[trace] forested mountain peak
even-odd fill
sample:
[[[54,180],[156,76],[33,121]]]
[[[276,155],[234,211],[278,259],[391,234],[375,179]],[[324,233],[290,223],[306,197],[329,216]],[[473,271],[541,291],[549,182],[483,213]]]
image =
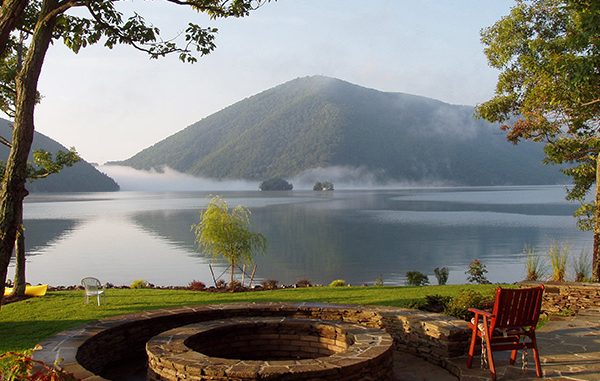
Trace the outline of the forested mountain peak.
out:
[[[32,192],[85,192],[108,191],[115,191],[119,190],[119,185],[111,178],[98,170],[86,161],[82,160],[71,167],[67,167],[57,174],[53,174],[46,178],[32,181],[28,181],[27,189]],[[60,150],[66,151],[67,148],[50,138],[36,131],[34,135],[32,150],[29,161],[33,161],[33,151],[40,149],[53,153],[55,153]],[[0,118],[0,135],[10,140],[12,133],[12,129],[9,124],[9,121]],[[5,145],[0,145],[0,159],[5,161],[8,156],[9,150]]]
[[[564,181],[558,170],[542,164],[542,147],[535,144],[513,145],[507,142],[496,126],[474,118],[473,107],[448,104],[434,99],[396,92],[384,92],[359,86],[342,80],[321,76],[309,76],[292,80],[247,98],[209,116],[120,163],[140,169],[170,167],[182,172],[213,178],[238,178],[261,180],[272,177],[292,177],[310,169],[337,166],[367,169],[381,181],[440,182],[461,185],[544,184]]]

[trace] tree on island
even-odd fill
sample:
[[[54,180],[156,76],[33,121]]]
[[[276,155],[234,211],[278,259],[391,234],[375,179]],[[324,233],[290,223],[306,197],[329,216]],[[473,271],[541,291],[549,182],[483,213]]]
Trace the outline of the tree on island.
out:
[[[202,251],[214,257],[222,257],[227,260],[230,268],[230,286],[235,279],[235,268],[241,264],[253,262],[253,254],[263,254],[266,250],[266,239],[262,234],[250,232],[250,211],[246,208],[239,205],[230,210],[226,201],[216,195],[209,202],[205,211],[201,212],[200,223],[192,225],[192,229],[196,237],[196,242]]]
[[[485,53],[491,66],[500,70],[495,97],[477,107],[478,115],[489,121],[502,123],[501,128],[506,132],[508,140],[516,144],[522,140],[545,142],[545,163],[570,165],[563,172],[572,178],[574,184],[567,192],[567,199],[580,201],[581,205],[574,215],[578,218],[578,226],[584,230],[593,230],[592,280],[596,282],[600,281],[600,107],[600,7],[597,2],[582,0],[536,0],[527,2],[519,1],[509,14],[482,32],[482,42],[486,45]],[[585,203],[586,196],[594,184],[596,189],[594,202]]]
[[[293,185],[284,179],[279,177],[271,178],[262,182],[259,186],[260,191],[287,191],[293,189]]]
[[[334,186],[333,183],[326,181],[324,182],[316,182],[312,189],[315,191],[332,191],[334,190]]]
[[[115,8],[120,2],[97,0],[9,0],[2,3],[0,10],[0,60],[2,65],[19,49],[27,45],[20,68],[14,77],[14,89],[15,109],[11,147],[4,174],[0,196],[0,306],[3,296],[8,266],[21,221],[23,200],[26,195],[27,163],[33,138],[35,105],[39,99],[37,87],[45,56],[51,42],[60,40],[75,53],[86,46],[101,43],[109,49],[118,44],[125,44],[146,53],[152,58],[160,58],[172,53],[178,54],[180,61],[192,63],[197,61],[196,55],[209,54],[215,47],[214,40],[215,28],[204,28],[190,22],[176,39],[162,39],[158,28],[146,22],[142,16],[133,11],[127,16]],[[193,10],[206,14],[212,18],[242,17],[268,0],[163,0],[177,6],[188,6]],[[65,13],[72,9],[77,9],[75,15]],[[19,39],[23,34],[26,39]]]

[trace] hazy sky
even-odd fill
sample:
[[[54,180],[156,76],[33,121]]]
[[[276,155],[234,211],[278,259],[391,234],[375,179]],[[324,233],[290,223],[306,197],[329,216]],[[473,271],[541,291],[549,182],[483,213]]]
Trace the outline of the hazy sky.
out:
[[[410,93],[438,99],[451,103],[474,105],[487,99],[493,94],[497,73],[488,67],[479,38],[480,29],[490,25],[508,12],[514,1],[448,0],[362,0],[281,0],[267,4],[246,18],[214,22],[186,8],[159,2],[136,1],[125,1],[122,6],[138,12],[169,36],[183,30],[189,21],[218,27],[217,49],[194,65],[180,63],[175,56],[153,60],[129,47],[120,47],[110,50],[99,46],[84,49],[77,56],[58,43],[50,48],[38,87],[44,98],[36,111],[36,129],[67,146],[75,146],[84,159],[95,162],[124,159],[230,104],[294,78],[316,74],[334,77],[378,90]]]

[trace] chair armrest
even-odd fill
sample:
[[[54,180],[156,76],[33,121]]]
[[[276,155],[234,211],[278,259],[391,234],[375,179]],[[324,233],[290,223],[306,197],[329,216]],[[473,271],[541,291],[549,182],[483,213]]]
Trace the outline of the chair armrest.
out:
[[[484,316],[488,317],[492,317],[493,315],[493,314],[487,311],[482,310],[474,308],[469,308],[468,311],[471,312],[475,313],[475,314]]]

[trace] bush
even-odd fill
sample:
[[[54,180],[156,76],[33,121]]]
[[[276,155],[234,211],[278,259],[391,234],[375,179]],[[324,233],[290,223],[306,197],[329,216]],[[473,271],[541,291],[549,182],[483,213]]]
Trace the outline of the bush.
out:
[[[300,279],[302,280],[298,280],[295,285],[296,285],[297,288],[302,288],[311,287],[311,281],[307,279]]]
[[[293,189],[293,185],[284,179],[280,178],[271,178],[264,181],[258,186],[261,191],[285,191]]]
[[[22,353],[16,352],[6,352],[0,356],[0,380],[15,381],[74,381],[79,380],[72,374],[58,369],[58,364],[49,365],[43,362],[35,360],[31,357],[31,351],[26,351]]]
[[[193,291],[200,291],[205,290],[206,286],[203,282],[194,280],[193,281],[189,283],[188,288]]]
[[[552,274],[551,281],[563,282],[565,280],[566,266],[567,259],[569,255],[570,249],[568,245],[562,245],[559,243],[555,242],[550,245],[548,249],[548,256],[549,254],[552,270]]]
[[[488,284],[490,283],[485,274],[488,272],[485,265],[481,263],[480,259],[474,259],[469,265],[468,270],[464,273],[468,275],[467,280],[472,283],[483,284]]]
[[[435,312],[439,313],[445,311],[448,305],[453,298],[449,296],[444,296],[437,294],[433,295],[429,295],[425,296],[425,301],[423,305],[422,305],[420,309],[431,312]]]
[[[378,287],[380,287],[384,286],[384,279],[382,275],[379,275],[375,280],[374,285]]]
[[[434,270],[434,273],[438,283],[438,285],[445,285],[447,282],[449,274],[449,271],[447,267],[444,267],[440,268],[436,267]]]
[[[270,290],[277,289],[279,281],[270,279],[269,280],[265,280],[261,282],[261,286],[266,290]]]
[[[544,264],[539,256],[535,254],[535,250],[531,246],[525,245],[524,252],[526,256],[526,280],[531,281],[538,281],[545,277],[546,270]]]
[[[221,279],[220,279],[215,282],[215,287],[218,289],[222,289],[227,288],[227,284],[225,280]]]
[[[445,314],[459,318],[459,319],[468,320],[473,317],[473,313],[468,312],[468,308],[486,309],[492,307],[494,302],[493,298],[487,297],[473,290],[465,290],[460,292],[457,296],[453,298],[448,302],[445,310]]]
[[[575,282],[584,282],[589,281],[590,275],[590,260],[588,252],[583,249],[580,253],[579,257],[573,258],[573,265],[575,278]]]
[[[346,284],[345,280],[341,279],[338,279],[333,281],[328,285],[331,287],[342,287],[346,286]]]
[[[426,275],[418,271],[410,271],[406,273],[406,285],[411,286],[424,286],[428,284],[429,283],[428,278]]]
[[[241,292],[246,291],[246,289],[241,283],[241,282],[235,280],[227,284],[227,290],[231,292]]]
[[[132,282],[130,286],[131,289],[142,289],[147,288],[149,287],[149,283],[146,280],[142,279],[137,279]]]

